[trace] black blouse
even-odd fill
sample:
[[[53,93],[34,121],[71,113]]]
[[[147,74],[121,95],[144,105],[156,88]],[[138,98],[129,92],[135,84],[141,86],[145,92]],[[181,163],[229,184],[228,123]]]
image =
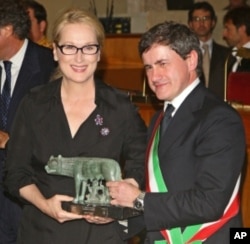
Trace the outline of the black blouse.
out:
[[[65,113],[62,104],[60,94],[61,79],[35,89],[25,97],[19,107],[10,136],[8,147],[6,167],[6,178],[5,183],[10,193],[19,198],[19,189],[27,185],[35,183],[46,198],[51,197],[56,194],[63,194],[75,196],[74,182],[72,177],[48,175],[44,168],[51,156],[75,157],[79,156],[111,158],[119,162],[126,178],[134,178],[142,188],[144,180],[144,159],[146,144],[146,127],[137,110],[126,95],[100,81],[96,81],[96,108],[82,124],[73,138],[72,138]],[[113,230],[113,223],[102,226],[90,224],[83,220],[70,221],[63,224],[58,223],[38,210],[33,206],[26,203],[20,229],[19,240],[21,235],[23,243],[34,243],[34,237],[40,243],[70,243],[74,237],[77,243],[120,243],[119,237]],[[102,230],[105,239],[99,239],[101,235],[95,234]],[[80,230],[84,234],[79,234]],[[113,237],[114,242],[110,241]]]

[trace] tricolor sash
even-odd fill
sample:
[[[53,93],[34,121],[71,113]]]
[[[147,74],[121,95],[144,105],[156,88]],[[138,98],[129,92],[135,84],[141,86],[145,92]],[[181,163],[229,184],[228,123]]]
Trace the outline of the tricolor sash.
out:
[[[210,236],[214,233],[221,227],[230,219],[238,213],[239,209],[239,196],[240,176],[239,176],[233,192],[229,202],[225,209],[222,217],[216,221],[197,225],[187,226],[182,233],[181,228],[177,227],[175,228],[162,230],[160,231],[165,240],[157,241],[153,242],[156,244],[199,244],[206,240]],[[146,167],[146,188],[147,192],[168,192],[167,186],[165,184],[160,167],[158,155],[159,133],[159,127],[162,117],[161,113],[155,124],[149,143],[147,150],[146,157],[147,166]]]

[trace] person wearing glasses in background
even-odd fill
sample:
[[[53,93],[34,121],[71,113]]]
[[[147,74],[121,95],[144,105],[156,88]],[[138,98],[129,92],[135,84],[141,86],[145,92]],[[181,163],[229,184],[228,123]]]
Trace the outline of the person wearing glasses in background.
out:
[[[214,10],[211,4],[205,1],[195,3],[191,8],[188,13],[188,23],[189,27],[198,37],[200,42],[200,46],[203,54],[203,61],[207,59],[207,63],[203,62],[203,74],[201,80],[204,84],[218,96],[222,99],[224,98],[224,77],[225,63],[230,51],[228,47],[218,44],[213,38],[213,31],[216,25],[217,18]],[[205,51],[205,46],[207,48]]]
[[[46,174],[44,168],[51,155],[67,157],[93,157],[110,158],[124,163],[123,171],[125,180],[131,184],[141,188],[143,184],[144,166],[144,156],[146,145],[146,126],[139,114],[135,105],[131,103],[127,95],[95,78],[95,72],[99,61],[104,40],[104,32],[103,27],[96,16],[86,11],[78,9],[69,9],[59,15],[53,29],[53,47],[54,59],[58,61],[61,77],[42,87],[33,90],[25,97],[20,105],[13,127],[12,136],[9,142],[5,184],[10,193],[23,200],[25,204],[18,235],[18,243],[33,244],[34,242],[43,244],[54,243],[94,244],[98,243],[111,244],[118,244],[125,243],[120,236],[118,221],[108,218],[97,217],[72,213],[62,210],[61,203],[65,201],[72,201],[75,194],[73,178]]]

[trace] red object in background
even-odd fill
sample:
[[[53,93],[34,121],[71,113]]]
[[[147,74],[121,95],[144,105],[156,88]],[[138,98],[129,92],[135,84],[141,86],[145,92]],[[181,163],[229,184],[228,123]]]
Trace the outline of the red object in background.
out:
[[[250,105],[250,72],[232,72],[228,75],[227,86],[227,96],[226,98],[228,102],[234,102],[239,103],[245,105]]]

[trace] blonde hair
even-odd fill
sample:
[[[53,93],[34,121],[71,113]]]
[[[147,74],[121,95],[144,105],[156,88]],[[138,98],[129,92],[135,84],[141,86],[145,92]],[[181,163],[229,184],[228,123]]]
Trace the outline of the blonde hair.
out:
[[[62,12],[60,12],[55,21],[52,30],[52,40],[54,43],[58,43],[61,37],[61,32],[64,26],[68,24],[79,23],[83,23],[88,25],[94,29],[99,46],[100,44],[100,49],[102,49],[104,44],[105,34],[105,32],[103,26],[96,16],[92,13],[86,10],[77,8],[72,8],[65,10]],[[61,70],[58,66],[51,77],[51,80],[54,80],[62,76]]]
[[[100,48],[102,48],[104,44],[105,34],[103,26],[96,16],[92,13],[89,11],[82,9],[75,8],[71,8],[66,10],[61,13],[60,13],[55,22],[52,31],[52,38],[53,42],[58,43],[60,39],[60,37],[61,31],[66,24],[79,23],[83,23],[88,25],[94,29],[95,31],[98,43],[100,46]]]

